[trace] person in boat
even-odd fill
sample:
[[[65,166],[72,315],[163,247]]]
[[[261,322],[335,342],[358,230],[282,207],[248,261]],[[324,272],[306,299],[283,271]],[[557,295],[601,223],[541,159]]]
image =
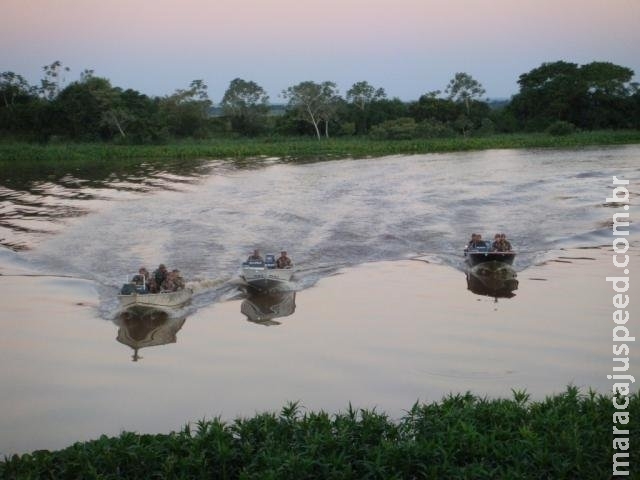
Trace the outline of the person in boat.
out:
[[[260,253],[258,249],[255,249],[252,254],[248,257],[247,262],[263,262],[264,260]]]
[[[181,290],[185,288],[185,282],[178,269],[174,269],[171,273],[172,273],[174,286],[174,290]]]
[[[153,276],[157,287],[162,288],[163,283],[167,277],[168,275],[168,271],[165,265],[164,264],[160,264],[158,268],[154,272]]]
[[[144,266],[139,268],[138,274],[134,275],[132,279],[132,283],[138,287],[144,287],[145,292],[149,292],[150,275],[147,269]]]
[[[482,240],[482,235],[480,234],[473,233],[471,237],[471,239],[467,246],[466,250],[474,248],[483,247],[487,246],[486,245],[485,241]]]
[[[501,234],[497,233],[494,236],[494,240],[491,246],[491,250],[494,251],[502,251],[501,248]]]
[[[160,290],[162,292],[169,292],[177,290],[175,280],[175,276],[174,272],[167,272],[167,274],[164,280],[161,285]]]
[[[492,251],[503,252],[510,252],[512,249],[511,243],[506,239],[506,235],[503,233],[499,233],[494,236],[494,241],[492,245]]]
[[[285,251],[281,251],[281,255],[280,256],[276,261],[276,268],[281,269],[292,268],[293,264],[291,259],[287,256],[287,252]]]
[[[500,234],[500,239],[501,251],[505,252],[509,252],[512,251],[512,246],[510,242],[506,239],[506,235],[503,233]]]

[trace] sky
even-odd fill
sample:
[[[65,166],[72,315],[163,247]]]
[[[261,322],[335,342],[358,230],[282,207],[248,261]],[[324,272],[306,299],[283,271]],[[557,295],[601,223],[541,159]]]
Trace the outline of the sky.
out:
[[[272,103],[283,103],[281,91],[305,80],[335,82],[342,95],[356,82],[367,81],[376,88],[383,87],[388,96],[410,101],[429,91],[444,90],[457,71],[468,73],[483,85],[488,99],[508,98],[518,92],[517,77],[547,62],[562,60],[579,64],[604,60],[633,69],[640,80],[640,0],[2,0],[0,19],[0,72],[11,71],[24,76],[30,84],[38,84],[43,75],[42,67],[58,60],[71,71],[65,74],[65,83],[77,80],[84,69],[92,69],[96,76],[108,78],[113,86],[137,90],[148,95],[163,96],[188,87],[192,80],[204,80],[214,105],[219,103],[231,80],[238,78],[255,82],[266,90]]]

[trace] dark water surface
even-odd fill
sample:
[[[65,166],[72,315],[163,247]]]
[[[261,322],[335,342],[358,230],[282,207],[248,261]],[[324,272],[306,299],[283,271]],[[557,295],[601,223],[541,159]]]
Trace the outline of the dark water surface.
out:
[[[246,162],[203,161],[187,170],[176,165],[164,171],[148,166],[141,170],[92,176],[76,172],[40,179],[0,179],[0,273],[1,329],[0,453],[55,447],[121,430],[167,431],[202,416],[249,414],[299,399],[312,408],[343,409],[351,399],[360,406],[377,405],[399,415],[417,399],[436,400],[445,392],[472,389],[489,394],[508,394],[513,385],[534,389],[534,395],[546,394],[574,380],[595,386],[609,357],[608,333],[596,325],[603,314],[608,322],[610,297],[602,272],[611,260],[588,249],[611,244],[611,217],[621,206],[605,205],[613,175],[630,180],[632,221],[637,218],[640,187],[640,146],[575,150],[493,151],[295,164],[269,159]],[[515,297],[498,301],[469,291],[460,252],[472,231],[488,236],[504,231],[519,252],[514,265],[520,281]],[[198,292],[189,306],[169,314],[120,314],[115,296],[125,276],[143,265],[154,269],[160,262],[179,269]],[[248,298],[237,286],[239,263],[256,247],[265,252],[287,249],[297,265],[295,292],[274,299]],[[639,222],[633,221],[629,238],[636,252],[640,238]],[[581,249],[563,264],[561,249]],[[440,265],[396,261],[418,258]],[[566,344],[557,339],[563,332],[575,340]],[[544,377],[555,365],[557,377]],[[553,266],[535,266],[553,258]],[[527,352],[516,363],[514,353]]]

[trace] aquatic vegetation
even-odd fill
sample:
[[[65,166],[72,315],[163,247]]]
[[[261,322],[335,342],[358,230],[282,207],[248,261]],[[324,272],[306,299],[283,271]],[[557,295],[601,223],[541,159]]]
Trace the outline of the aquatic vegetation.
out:
[[[197,160],[208,159],[247,159],[263,157],[276,157],[293,161],[321,160],[325,159],[378,157],[387,155],[432,153],[495,149],[541,148],[572,148],[594,145],[611,145],[640,143],[640,131],[634,130],[578,132],[562,136],[555,136],[543,133],[525,133],[462,137],[395,140],[380,140],[364,137],[341,137],[319,140],[313,138],[288,137],[225,138],[197,141],[184,141],[161,145],[125,145],[102,143],[64,143],[38,144],[19,142],[0,142],[0,170],[41,166],[64,168],[84,167],[104,164],[152,162]]]
[[[533,403],[526,392],[514,391],[512,399],[485,399],[469,393],[450,395],[439,402],[413,405],[400,420],[395,421],[382,412],[354,408],[332,415],[322,411],[310,412],[297,403],[287,405],[278,413],[264,413],[226,423],[219,419],[202,420],[170,434],[152,435],[124,432],[114,439],[103,436],[93,441],[78,443],[58,452],[40,451],[4,459],[0,464],[0,478],[279,478],[487,478],[567,478],[598,479],[610,477],[612,456],[611,423],[613,408],[610,397],[589,392],[585,394],[571,386],[564,392]],[[631,446],[640,441],[640,397],[637,392],[629,397]],[[640,463],[640,450],[632,449],[629,460],[632,466]]]

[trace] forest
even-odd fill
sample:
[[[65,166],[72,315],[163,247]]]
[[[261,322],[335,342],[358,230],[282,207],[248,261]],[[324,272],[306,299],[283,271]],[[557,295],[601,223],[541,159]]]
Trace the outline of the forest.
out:
[[[148,96],[136,90],[114,86],[109,79],[96,76],[92,70],[84,70],[76,81],[64,82],[70,70],[59,61],[43,67],[43,77],[38,85],[30,85],[21,74],[7,71],[0,74],[0,139],[3,143],[30,142],[45,144],[52,142],[88,142],[126,144],[164,144],[183,139],[197,139],[273,137],[314,137],[320,140],[331,137],[363,137],[382,140],[399,140],[468,137],[531,132],[546,132],[559,136],[579,131],[640,129],[640,88],[631,69],[608,62],[594,62],[582,65],[563,61],[545,63],[519,76],[517,93],[504,102],[492,102],[485,98],[485,88],[468,73],[458,72],[442,90],[426,92],[413,102],[388,97],[383,87],[376,87],[365,81],[356,82],[342,95],[333,81],[305,81],[282,90],[285,105],[272,104],[265,90],[254,81],[237,78],[231,81],[221,100],[216,103],[208,96],[208,88],[203,80],[193,80],[188,86],[165,96]]]

